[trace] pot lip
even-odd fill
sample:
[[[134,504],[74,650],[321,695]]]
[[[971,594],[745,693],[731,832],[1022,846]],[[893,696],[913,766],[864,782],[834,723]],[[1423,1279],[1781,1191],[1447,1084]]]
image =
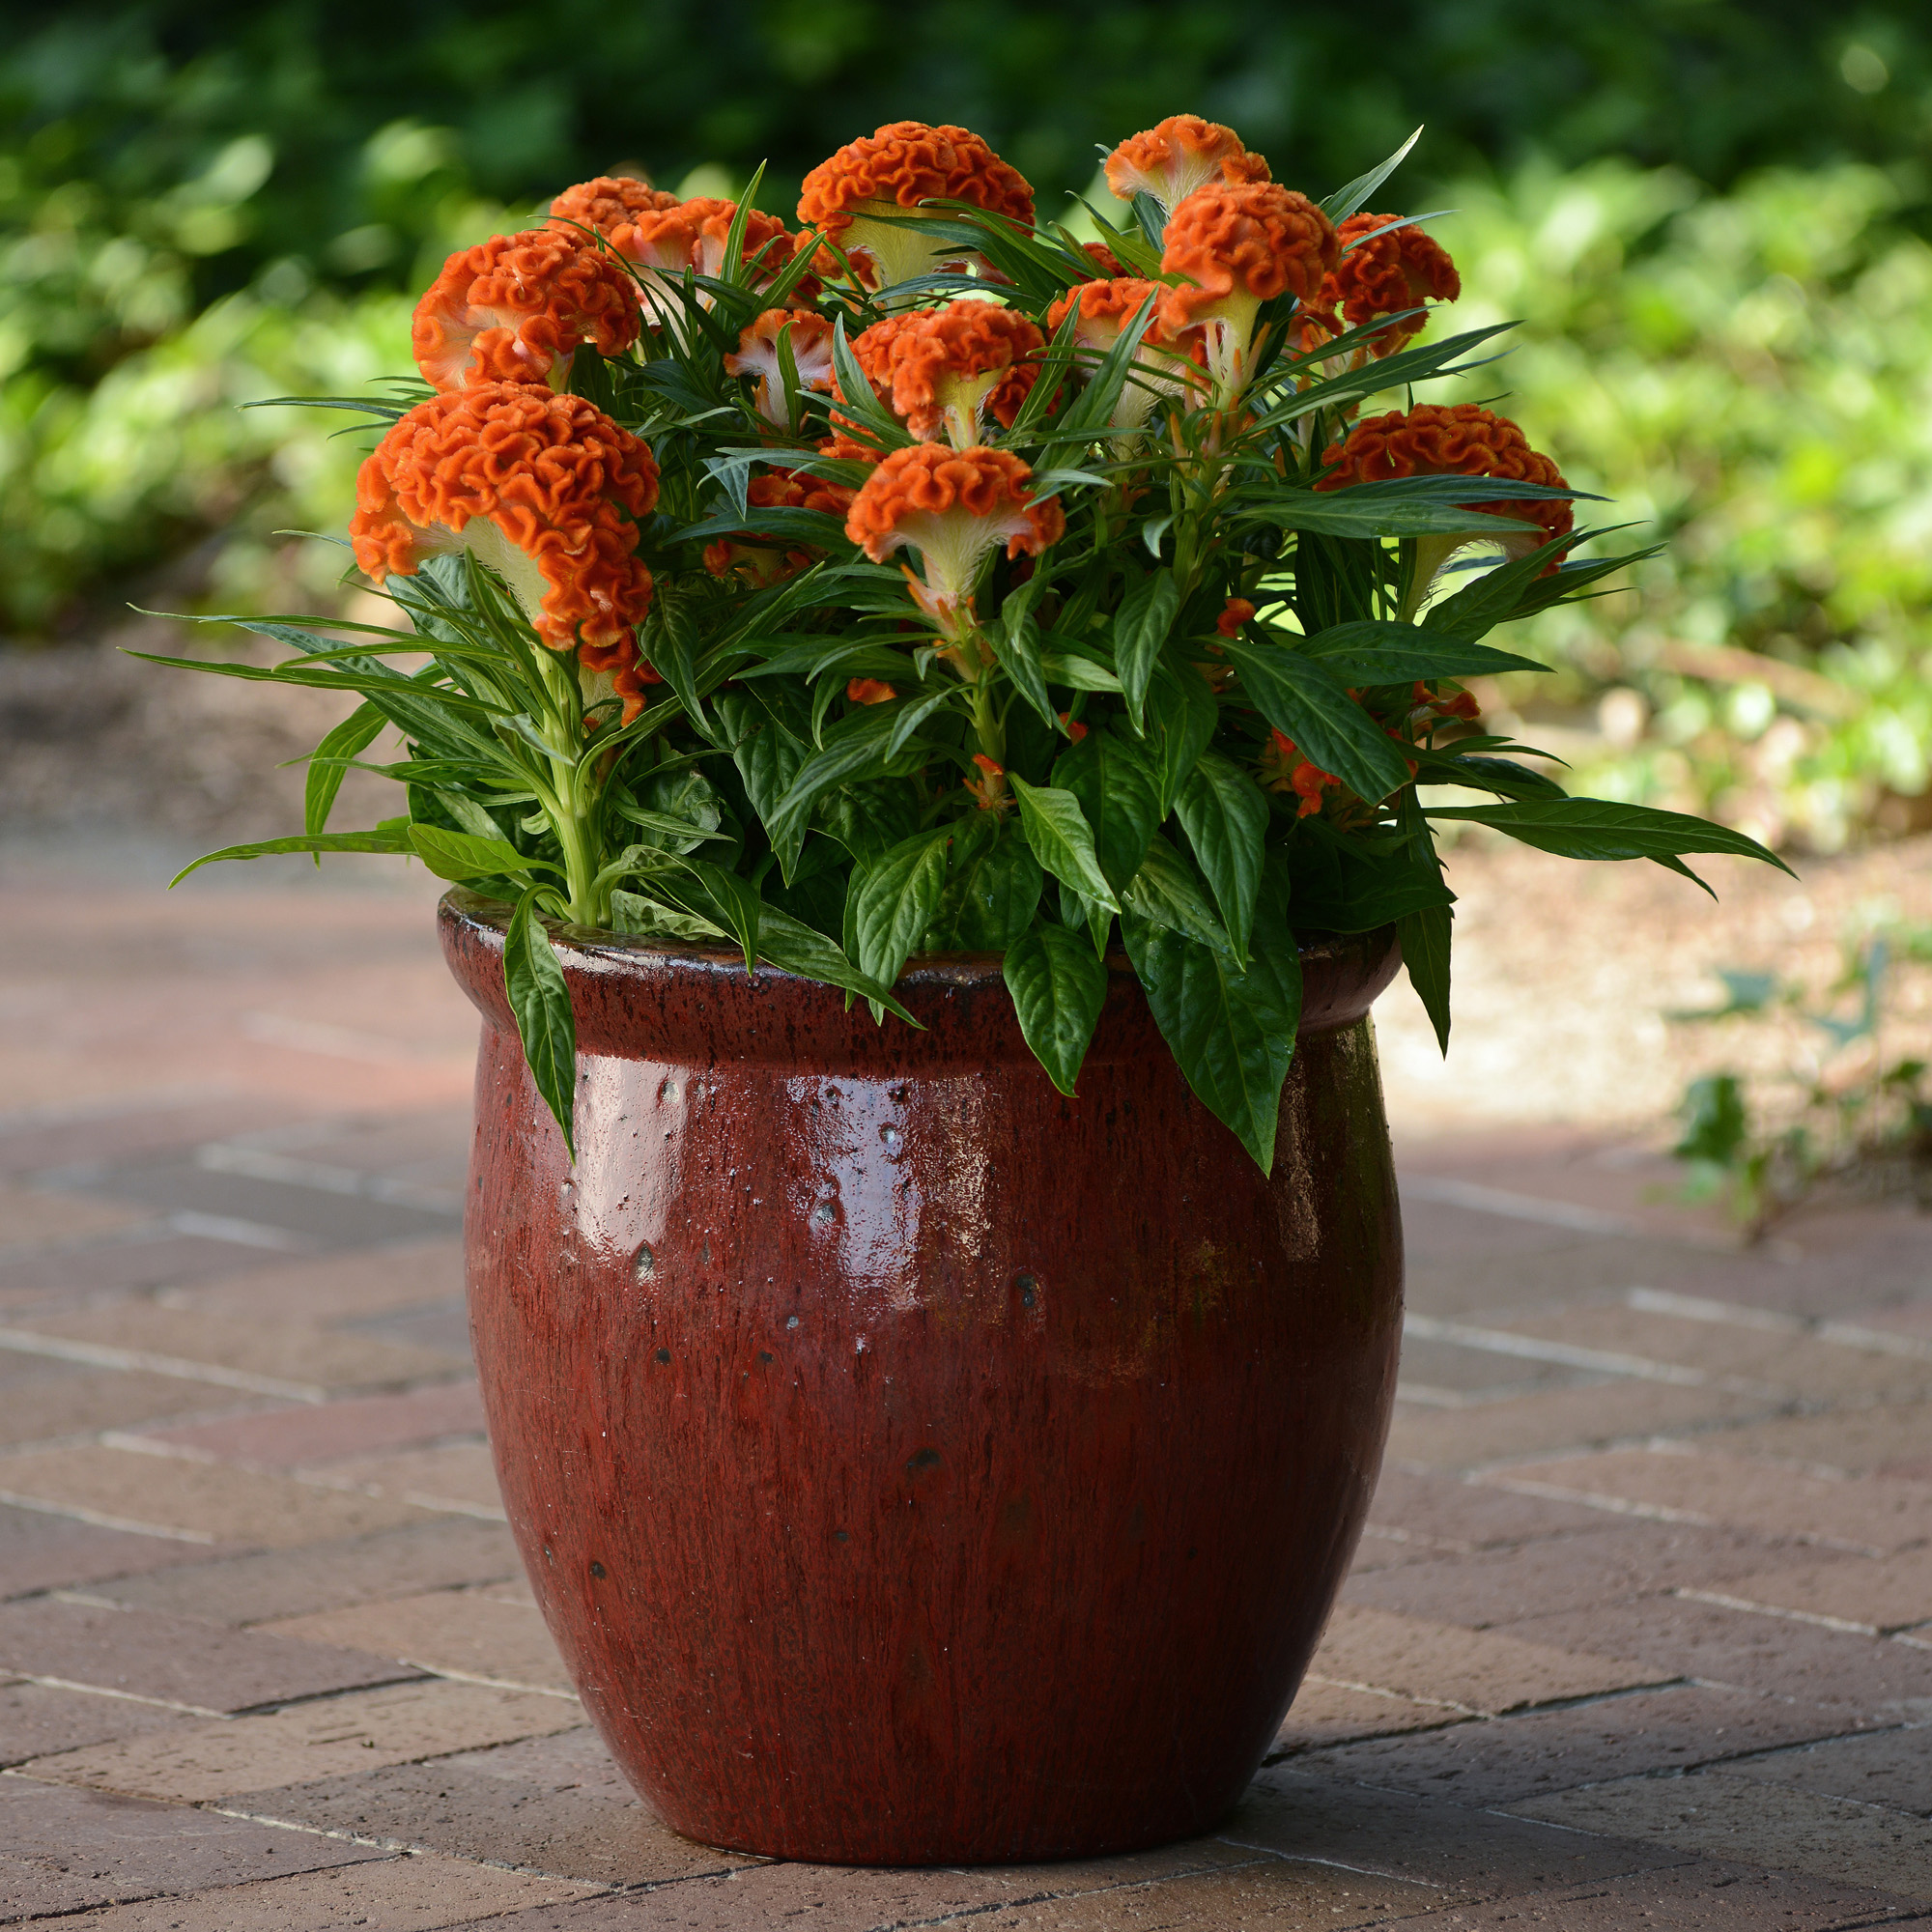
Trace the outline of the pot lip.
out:
[[[713,946],[560,923],[548,928],[559,950],[588,957],[685,963],[702,973],[743,973],[746,959],[742,949],[730,945]],[[894,986],[954,988],[1003,983],[1003,953],[983,952],[913,954]],[[439,918],[454,924],[467,924],[501,935],[507,932],[514,907],[459,886],[452,886],[439,901]],[[1368,950],[1382,952],[1393,945],[1396,927],[1392,924],[1356,934],[1317,933],[1297,938],[1297,951],[1303,969]],[[1137,978],[1127,956],[1116,947],[1104,958],[1110,974]],[[821,983],[760,961],[757,974],[810,986]]]

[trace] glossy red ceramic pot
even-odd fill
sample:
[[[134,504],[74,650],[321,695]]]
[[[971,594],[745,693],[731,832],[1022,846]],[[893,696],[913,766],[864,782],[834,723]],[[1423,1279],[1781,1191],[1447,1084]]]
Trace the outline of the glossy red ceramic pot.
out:
[[[1396,965],[1387,934],[1307,950],[1305,1016],[1269,1179],[1187,1090],[1124,963],[1119,966],[1074,1101],[1059,1095],[1026,1051],[992,958],[919,962],[897,990],[927,1030],[875,1024],[836,991],[705,950],[585,935],[559,948],[578,1017],[577,1167],[527,1076],[500,983],[503,909],[456,891],[440,915],[447,957],[484,1019],[467,1236],[472,1331],[501,1490],[535,1592],[592,1719],[638,1788],[674,1829],[704,1842],[796,1860],[904,1864],[1045,1860],[1138,1848],[1210,1829],[1247,1784],[1297,1688],[1357,1539],[1388,1428],[1401,1318],[1400,1224],[1367,1009]]]

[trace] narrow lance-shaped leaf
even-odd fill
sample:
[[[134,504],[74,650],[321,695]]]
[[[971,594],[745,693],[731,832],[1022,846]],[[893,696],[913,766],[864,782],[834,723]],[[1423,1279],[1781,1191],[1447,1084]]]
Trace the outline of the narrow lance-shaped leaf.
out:
[[[1072,791],[1033,785],[1013,773],[1009,780],[1018,803],[1021,824],[1029,845],[1047,871],[1087,897],[1116,913],[1120,902],[1101,869],[1095,851],[1094,834]]]
[[[409,827],[410,843],[426,867],[437,876],[458,883],[481,877],[526,875],[536,869],[556,873],[558,868],[548,862],[531,859],[505,840],[417,823]]]
[[[1264,839],[1269,821],[1268,802],[1254,779],[1226,756],[1210,751],[1202,757],[1180,792],[1178,809],[1183,830],[1213,893],[1237,961],[1244,966],[1264,861]]]
[[[1224,657],[1238,670],[1242,688],[1270,724],[1293,741],[1304,758],[1338,778],[1367,803],[1376,803],[1407,781],[1407,764],[1391,740],[1350,695],[1347,687],[1321,662],[1288,649],[1234,637],[1223,643]]]
[[[538,887],[521,895],[506,932],[503,954],[505,989],[534,1082],[562,1133],[567,1153],[574,1164],[574,1099],[576,1057],[574,1018],[567,982],[545,927],[534,912]]]
[[[1347,683],[1372,685],[1496,674],[1516,670],[1548,670],[1548,665],[1448,634],[1407,624],[1374,620],[1362,620],[1334,626],[1300,641],[1300,648]]]
[[[919,833],[894,846],[874,865],[856,875],[850,888],[852,932],[860,970],[884,986],[893,984],[934,915],[946,881],[948,827]]]
[[[353,759],[378,737],[386,720],[379,708],[366,700],[324,736],[308,762],[304,790],[304,830],[310,834],[324,833],[348,767],[346,760]]]
[[[1450,1037],[1451,950],[1454,913],[1452,905],[1441,903],[1419,907],[1403,915],[1397,925],[1404,963],[1410,981],[1431,1021],[1441,1050],[1446,1057]],[[1443,887],[1442,868],[1418,795],[1412,790],[1404,793],[1401,816],[1403,827],[1409,837],[1407,854],[1411,870],[1428,884]]]
[[[1109,973],[1082,934],[1064,924],[1036,923],[1006,949],[1002,973],[1026,1041],[1058,1090],[1070,1096],[1107,994]]]
[[[1143,712],[1147,691],[1155,664],[1179,610],[1179,592],[1172,571],[1160,568],[1134,585],[1123,599],[1113,628],[1116,668],[1135,730],[1144,730]]]
[[[1792,869],[1777,856],[1745,834],[1690,815],[1633,805],[1584,798],[1556,800],[1524,800],[1467,807],[1431,806],[1430,818],[1479,822],[1545,851],[1573,859],[1608,861],[1646,858],[1663,863],[1687,853],[1729,854],[1759,859],[1790,873]]]
[[[307,834],[233,846],[203,855],[176,874],[169,884],[174,886],[203,866],[223,861],[242,861],[270,856],[346,852],[363,852],[408,856],[413,850],[408,835],[407,821],[401,820],[365,832]]]

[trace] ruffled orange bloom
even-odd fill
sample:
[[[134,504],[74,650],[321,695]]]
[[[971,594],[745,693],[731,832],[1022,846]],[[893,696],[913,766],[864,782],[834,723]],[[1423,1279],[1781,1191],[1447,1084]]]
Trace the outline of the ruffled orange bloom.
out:
[[[801,223],[814,228],[847,254],[870,289],[884,288],[962,259],[958,248],[877,217],[905,215],[929,200],[963,202],[1030,227],[1035,210],[1030,185],[977,135],[962,128],[906,121],[881,127],[874,134],[849,143],[806,176],[797,213]]]
[[[1256,612],[1256,606],[1246,598],[1231,597],[1227,601],[1215,624],[1216,632],[1224,638],[1236,638],[1242,626],[1253,618]]]
[[[846,696],[849,701],[865,706],[892,701],[897,695],[895,687],[890,683],[877,679],[855,677],[847,681]]]
[[[752,376],[756,379],[755,406],[765,418],[780,427],[789,427],[779,346],[780,334],[786,333],[799,387],[822,391],[833,388],[833,328],[825,319],[809,310],[773,310],[764,311],[741,331],[738,351],[723,357],[725,372],[737,377]]]
[[[411,338],[415,358],[426,380],[442,391],[480,382],[564,383],[572,352],[586,341],[607,356],[619,354],[638,338],[639,306],[633,279],[608,251],[558,230],[532,230],[490,240],[450,256],[414,312]]]
[[[1097,242],[1081,243],[1081,250],[1094,265],[1100,276],[1106,278],[1125,277],[1129,270],[1104,244]]]
[[[658,471],[647,446],[582,398],[554,393],[541,385],[484,383],[433,398],[409,412],[387,433],[357,473],[357,508],[349,527],[358,566],[379,584],[390,574],[411,575],[431,555],[466,547],[499,573],[544,642],[559,652],[577,648],[579,666],[591,672],[615,674],[630,718],[641,702],[636,693],[658,676],[638,655],[635,629],[651,604],[652,575],[637,555],[637,521],[655,508]]]
[[[957,452],[945,445],[923,443],[894,451],[880,463],[853,500],[845,532],[876,563],[903,547],[919,552],[926,573],[923,585],[912,579],[915,600],[949,634],[968,608],[975,580],[988,554],[1005,541],[1008,556],[1037,555],[1065,532],[1065,514],[1057,497],[1038,504],[1030,497],[1031,469],[1010,453],[980,446]]]
[[[604,236],[620,254],[630,255],[634,241],[635,224],[641,215],[678,207],[680,196],[654,187],[637,178],[606,176],[576,185],[554,198],[549,213],[555,225],[593,229]]]
[[[1011,424],[1038,374],[1030,359],[1044,346],[1040,329],[1019,312],[983,300],[964,299],[934,310],[889,318],[862,332],[852,343],[853,355],[882,401],[923,441],[949,437],[956,448],[976,446],[986,410],[1006,427]]]
[[[1171,288],[1163,298],[1163,318],[1174,330],[1210,319],[1228,319],[1248,329],[1261,303],[1288,293],[1303,300],[1315,295],[1338,258],[1339,244],[1334,228],[1320,208],[1303,194],[1267,183],[1213,184],[1196,190],[1177,208],[1165,233],[1161,272],[1185,276],[1192,285]]]
[[[1160,298],[1162,285],[1129,276],[1076,284],[1049,306],[1045,319],[1047,330],[1056,335],[1069,315],[1075,315],[1075,341],[1096,357],[1107,355],[1151,298]],[[1157,304],[1135,357],[1134,374],[1116,404],[1110,422],[1116,430],[1138,430],[1156,402],[1179,392],[1190,373],[1188,363],[1198,363],[1205,355],[1198,332],[1179,337],[1165,327]]]
[[[1107,158],[1104,171],[1110,191],[1120,200],[1129,201],[1138,193],[1148,193],[1170,214],[1190,193],[1213,181],[1232,185],[1267,182],[1270,173],[1264,157],[1248,153],[1233,129],[1192,115],[1178,115],[1169,118],[1120,144]]]
[[[1296,817],[1307,817],[1321,810],[1323,790],[1342,787],[1342,781],[1303,758],[1297,747],[1279,730],[1271,730],[1269,740],[1263,748],[1258,760],[1259,776],[1265,788],[1277,792],[1293,792],[1298,799]]]
[[[698,197],[657,211],[639,211],[621,242],[621,252],[641,270],[647,324],[681,330],[685,319],[682,287],[687,269],[701,277],[719,278],[724,272],[726,242],[740,205],[728,200]],[[751,209],[743,233],[741,258],[753,284],[771,281],[790,264],[793,242],[781,219]],[[700,290],[699,305],[711,307],[711,298]]]
[[[1306,347],[1318,347],[1321,340],[1368,325],[1377,318],[1418,308],[1428,300],[1452,301],[1461,296],[1461,279],[1448,253],[1413,224],[1392,226],[1400,217],[1360,213],[1347,218],[1336,232],[1343,254],[1309,303],[1309,327],[1303,331]],[[1367,345],[1372,355],[1382,356],[1395,353],[1423,328],[1428,317],[1416,313],[1378,331]]]

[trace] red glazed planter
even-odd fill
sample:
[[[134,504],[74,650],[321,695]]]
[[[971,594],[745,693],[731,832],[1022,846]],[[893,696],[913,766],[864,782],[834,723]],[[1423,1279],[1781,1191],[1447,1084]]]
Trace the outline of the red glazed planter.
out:
[[[445,953],[483,1018],[467,1244],[472,1333],[505,1507],[539,1601],[592,1719],[636,1786],[674,1829],[709,1844],[817,1862],[913,1864],[1043,1860],[1132,1850],[1211,1829],[1250,1780],[1297,1687],[1355,1545],[1386,1435],[1402,1317],[1400,1224],[1367,1009],[1397,964],[1387,933],[1305,950],[1306,1004],[1270,1180],[1185,1088],[1129,970],[1120,965],[1073,1101],[1059,1095],[1026,1051],[992,958],[952,956],[916,964],[896,990],[927,1032],[848,1011],[841,993],[712,951],[582,934],[559,946],[579,1025],[576,1170],[527,1074],[501,988],[503,908],[454,891],[440,912]]]

